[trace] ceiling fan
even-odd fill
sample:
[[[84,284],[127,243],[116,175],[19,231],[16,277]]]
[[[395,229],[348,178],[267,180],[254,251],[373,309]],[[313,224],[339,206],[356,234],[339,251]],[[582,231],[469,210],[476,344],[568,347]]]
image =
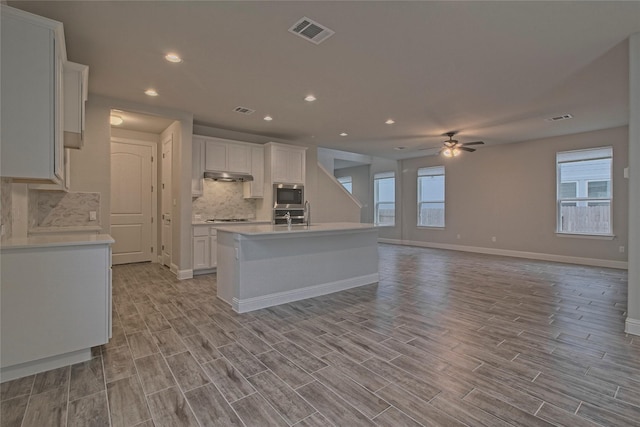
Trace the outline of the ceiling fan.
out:
[[[455,157],[461,154],[462,151],[473,152],[477,149],[467,147],[473,145],[482,145],[485,143],[482,141],[477,141],[466,143],[460,143],[456,140],[453,139],[457,132],[448,132],[444,134],[450,138],[443,142],[444,145],[440,152],[443,156],[448,157]]]

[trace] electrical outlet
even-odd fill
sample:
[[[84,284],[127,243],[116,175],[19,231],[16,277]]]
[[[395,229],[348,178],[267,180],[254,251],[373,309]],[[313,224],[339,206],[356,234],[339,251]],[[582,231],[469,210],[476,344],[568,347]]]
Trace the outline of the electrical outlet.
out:
[[[624,253],[625,251],[625,246],[619,246],[619,253]]]
[[[492,236],[492,239],[491,237],[492,242],[496,242],[497,240],[496,236]]]
[[[89,214],[89,220],[92,221],[96,221],[97,219],[97,212],[95,211],[90,211]]]

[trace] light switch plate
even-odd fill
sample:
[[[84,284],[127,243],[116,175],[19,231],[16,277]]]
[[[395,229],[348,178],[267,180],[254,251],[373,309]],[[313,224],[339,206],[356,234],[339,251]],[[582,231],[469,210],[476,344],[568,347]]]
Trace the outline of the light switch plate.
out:
[[[95,211],[90,211],[89,214],[89,220],[92,221],[96,221],[97,219],[97,212]]]

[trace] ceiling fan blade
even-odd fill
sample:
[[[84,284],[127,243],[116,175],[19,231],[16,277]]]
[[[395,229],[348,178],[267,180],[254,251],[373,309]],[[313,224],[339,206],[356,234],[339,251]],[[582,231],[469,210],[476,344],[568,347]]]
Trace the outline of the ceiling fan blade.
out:
[[[485,143],[482,141],[477,141],[473,142],[465,143],[461,144],[464,146],[475,145],[482,145]]]
[[[476,149],[464,147],[465,146],[460,146],[456,148],[458,148],[458,149],[469,152],[473,152],[477,150]]]

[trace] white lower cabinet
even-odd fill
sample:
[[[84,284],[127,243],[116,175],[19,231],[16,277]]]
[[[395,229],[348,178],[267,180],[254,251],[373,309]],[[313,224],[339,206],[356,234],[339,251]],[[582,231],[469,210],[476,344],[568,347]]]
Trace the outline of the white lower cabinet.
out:
[[[210,249],[211,248],[209,236],[193,236],[193,270],[204,269],[209,268],[211,260],[210,255],[211,252]]]
[[[193,227],[193,270],[209,270],[215,268],[217,265],[217,231],[215,227],[208,225],[197,225]]]
[[[4,242],[1,248],[1,302],[0,319],[2,342],[0,353],[2,381],[29,375],[33,373],[87,360],[91,357],[91,347],[107,343],[111,334],[111,237],[106,235],[94,235],[84,240],[84,236],[66,236],[59,242],[50,242],[57,237],[37,237],[35,245],[25,244],[20,240],[14,245]]]

